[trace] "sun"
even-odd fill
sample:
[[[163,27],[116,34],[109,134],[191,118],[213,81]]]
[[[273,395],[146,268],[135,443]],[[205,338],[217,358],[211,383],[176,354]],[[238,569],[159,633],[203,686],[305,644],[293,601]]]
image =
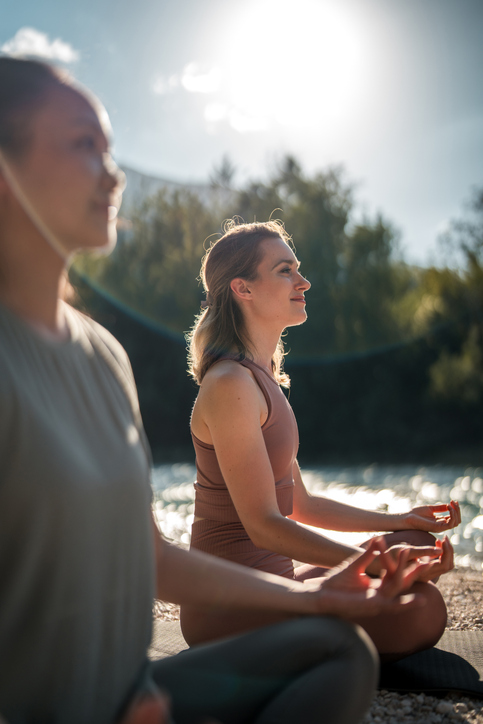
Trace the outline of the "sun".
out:
[[[298,128],[316,128],[337,122],[355,107],[363,86],[363,57],[361,35],[353,18],[335,3],[328,0],[256,0],[243,6],[243,11],[234,17],[219,46],[218,60],[223,79],[221,88],[224,102],[228,104],[232,125],[239,130],[267,129],[274,124]]]

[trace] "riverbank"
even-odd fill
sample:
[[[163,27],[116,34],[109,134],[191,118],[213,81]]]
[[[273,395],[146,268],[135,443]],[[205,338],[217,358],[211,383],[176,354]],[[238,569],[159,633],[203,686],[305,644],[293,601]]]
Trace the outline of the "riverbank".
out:
[[[483,700],[456,695],[448,695],[442,699],[422,694],[399,694],[381,691],[376,696],[370,710],[364,719],[362,724],[454,724],[458,722],[468,722],[472,724],[483,724]],[[452,571],[442,578],[438,585],[446,601],[448,610],[447,630],[483,630],[483,573],[472,570],[460,569]],[[179,620],[179,609],[176,605],[157,602],[156,616],[164,620]]]

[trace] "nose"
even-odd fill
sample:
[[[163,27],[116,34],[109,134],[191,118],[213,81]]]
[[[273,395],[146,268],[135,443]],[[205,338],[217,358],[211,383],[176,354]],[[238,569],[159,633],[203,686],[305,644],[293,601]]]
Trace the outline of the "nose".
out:
[[[110,190],[116,189],[119,194],[122,194],[126,186],[126,175],[117,165],[109,153],[103,153],[102,158],[104,172],[110,183]]]
[[[297,272],[298,276],[298,279],[296,283],[296,288],[301,290],[303,291],[307,291],[311,288],[311,283],[304,277],[299,273],[301,272]]]

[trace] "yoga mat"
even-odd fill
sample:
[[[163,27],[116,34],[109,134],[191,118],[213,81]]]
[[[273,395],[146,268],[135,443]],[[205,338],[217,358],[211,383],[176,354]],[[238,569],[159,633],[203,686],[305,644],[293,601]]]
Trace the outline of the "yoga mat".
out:
[[[483,698],[483,631],[446,631],[438,644],[434,648],[412,655],[400,661],[382,666],[379,688],[403,692],[445,693],[455,691]],[[149,652],[150,659],[160,659],[180,652],[188,647],[182,636],[178,621],[156,621],[154,623],[152,643]]]
[[[483,698],[483,631],[446,631],[436,646],[429,650],[417,653],[391,664],[384,664],[381,668],[381,674],[379,688],[404,692],[445,693],[451,691],[455,691]]]

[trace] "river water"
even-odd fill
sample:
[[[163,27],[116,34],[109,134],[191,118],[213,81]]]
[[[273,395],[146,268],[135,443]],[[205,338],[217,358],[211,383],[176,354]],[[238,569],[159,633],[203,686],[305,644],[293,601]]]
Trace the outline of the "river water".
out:
[[[393,513],[404,512],[416,505],[458,500],[461,506],[462,523],[457,530],[448,532],[456,553],[456,565],[479,570],[483,570],[483,468],[463,467],[440,465],[421,467],[413,465],[380,465],[373,464],[364,466],[324,466],[302,470],[307,489],[311,492],[367,509],[386,511]],[[193,485],[196,475],[195,466],[187,464],[158,465],[153,471],[156,517],[165,536],[183,546],[189,545],[194,506],[194,490]],[[328,537],[351,544],[357,544],[367,537],[360,533],[354,534],[327,532]]]

